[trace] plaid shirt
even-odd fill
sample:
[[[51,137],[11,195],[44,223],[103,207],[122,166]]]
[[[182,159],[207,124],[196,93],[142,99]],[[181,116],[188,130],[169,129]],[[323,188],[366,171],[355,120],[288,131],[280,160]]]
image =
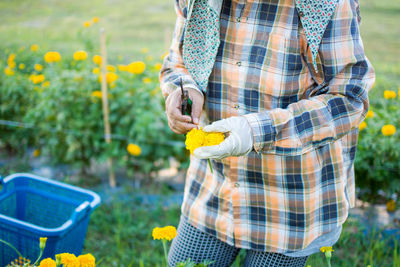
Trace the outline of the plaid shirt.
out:
[[[244,157],[230,157],[220,160],[213,160],[213,174],[207,166],[207,161],[192,157],[186,181],[182,212],[193,225],[227,243],[241,248],[282,253],[302,250],[316,238],[340,226],[347,218],[349,208],[354,206],[355,198],[354,164],[358,134],[358,125],[364,118],[369,107],[368,92],[375,80],[374,70],[365,55],[359,29],[358,2],[354,0],[341,0],[323,36],[317,57],[318,71],[314,71],[310,50],[293,0],[276,0],[272,1],[254,0],[224,0],[220,16],[220,45],[205,95],[203,118],[207,123],[233,116],[245,116],[250,123],[254,140],[254,150]],[[176,0],[177,22],[169,54],[165,59],[160,74],[161,88],[165,96],[177,88],[181,77],[186,87],[198,88],[182,62],[182,42],[187,9],[184,0]]]

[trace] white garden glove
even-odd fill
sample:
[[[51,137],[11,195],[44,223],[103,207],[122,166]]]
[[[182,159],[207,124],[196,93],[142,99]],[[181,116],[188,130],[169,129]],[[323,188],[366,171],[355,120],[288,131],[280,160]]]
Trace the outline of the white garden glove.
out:
[[[251,127],[246,118],[238,116],[239,117],[232,117],[214,122],[210,125],[208,125],[203,128],[203,131],[208,132],[229,132],[229,136],[221,143],[218,145],[212,146],[208,146],[200,147],[194,150],[193,154],[198,158],[205,159],[220,159],[231,156],[243,156],[248,154],[252,150],[253,146],[253,140]]]

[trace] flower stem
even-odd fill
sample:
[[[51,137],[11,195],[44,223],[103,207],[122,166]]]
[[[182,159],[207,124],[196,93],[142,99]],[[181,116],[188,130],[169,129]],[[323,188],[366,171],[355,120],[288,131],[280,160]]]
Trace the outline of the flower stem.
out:
[[[1,239],[0,238],[0,242],[1,242],[7,245],[13,249],[15,252],[16,250],[16,252],[22,259],[22,256],[20,252],[11,244]]]
[[[34,263],[33,265],[35,266],[38,261],[39,261],[42,256],[44,248],[43,250],[42,248],[38,257]]]
[[[209,166],[211,171],[211,173],[213,173],[213,169],[211,163],[211,161],[212,160],[208,159]]]
[[[330,257],[328,260],[327,258],[328,267],[331,267]]]
[[[166,245],[166,241],[164,238],[162,241],[164,253],[165,258],[166,262],[166,266],[168,266],[168,255]]]

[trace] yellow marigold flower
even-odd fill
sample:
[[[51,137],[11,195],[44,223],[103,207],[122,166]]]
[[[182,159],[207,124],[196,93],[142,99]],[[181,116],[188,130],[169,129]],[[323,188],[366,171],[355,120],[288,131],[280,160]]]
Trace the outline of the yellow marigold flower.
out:
[[[396,209],[396,202],[393,200],[389,200],[386,204],[386,208],[388,212],[394,212]]]
[[[50,85],[50,81],[46,81],[41,85],[44,87],[49,87]]]
[[[44,55],[44,59],[47,63],[51,63],[60,61],[61,60],[61,56],[60,53],[54,51],[50,51],[48,52]]]
[[[148,77],[146,77],[142,79],[142,82],[146,84],[151,83],[151,79]]]
[[[366,121],[365,123],[364,121],[360,123],[359,127],[359,131],[360,131],[364,130],[367,126]]]
[[[102,60],[101,56],[97,55],[94,55],[92,59],[94,63],[100,65],[102,61]]]
[[[100,18],[96,16],[97,17],[93,17],[92,20],[93,23],[98,23],[100,19]]]
[[[149,52],[149,49],[147,48],[142,48],[141,51],[141,53],[145,54]]]
[[[54,260],[50,258],[46,258],[46,259],[41,260],[39,267],[55,267],[57,266],[55,261]]]
[[[334,251],[331,246],[327,247],[321,247],[320,250],[322,253],[329,252],[333,252]]]
[[[225,135],[222,133],[207,133],[202,130],[202,128],[198,129],[195,128],[193,129],[187,133],[185,142],[186,148],[186,149],[190,150],[190,153],[193,154],[193,152],[196,148],[204,146],[211,146],[220,144],[225,138]]]
[[[395,126],[391,125],[384,125],[381,130],[382,134],[385,136],[391,136],[395,134],[396,130]]]
[[[84,21],[83,24],[83,26],[87,28],[91,26],[91,22],[89,21]]]
[[[162,60],[164,60],[164,59],[169,53],[169,51],[168,51],[164,53],[161,57]]]
[[[145,59],[148,61],[151,61],[155,58],[153,56],[149,55],[147,55]]]
[[[81,50],[80,51],[76,51],[73,55],[74,60],[79,61],[88,59],[87,58],[87,53],[85,51]]]
[[[141,149],[138,145],[134,144],[130,144],[127,146],[127,150],[131,155],[135,156],[139,156],[141,153]]]
[[[25,69],[25,64],[21,63],[19,65],[19,69],[21,70]]]
[[[16,63],[13,61],[8,63],[8,67],[14,69],[16,67]]]
[[[112,65],[108,65],[107,67],[107,71],[114,72],[116,72],[116,67]]]
[[[79,263],[80,264],[78,260],[74,254],[66,253],[63,253],[59,254],[61,257],[61,262],[63,265],[63,267],[79,267]]]
[[[143,73],[146,67],[145,63],[141,61],[136,61],[138,62],[133,62],[130,64],[129,65],[128,71],[134,74],[139,74]]]
[[[45,248],[46,243],[47,239],[47,237],[40,237],[40,244],[39,246],[41,250]],[[35,149],[34,154],[36,151]]]
[[[77,258],[80,264],[80,267],[95,267],[95,258],[92,254],[88,253],[88,254],[78,256],[78,258]]]
[[[156,63],[154,67],[155,69],[159,71],[160,69],[161,71],[162,64],[160,63]]]
[[[11,53],[8,58],[7,60],[8,64],[11,62],[13,62],[15,60],[16,54],[15,53]]]
[[[118,65],[118,70],[121,71],[129,71],[129,65]]]
[[[4,70],[4,72],[7,76],[11,76],[15,74],[15,73],[10,67],[6,67]]]
[[[173,226],[166,226],[161,228],[159,227],[155,227],[152,232],[152,236],[154,240],[162,240],[162,239],[170,241],[174,238],[176,237],[177,233],[176,228]]]
[[[100,68],[96,67],[97,68],[93,68],[92,73],[97,75],[98,74],[100,73]]]
[[[396,98],[396,92],[391,90],[385,90],[384,93],[384,98],[387,99],[391,99]]]
[[[37,44],[33,44],[32,46],[31,44],[30,50],[34,52],[38,51],[39,47]]]
[[[34,84],[43,83],[41,82],[45,81],[45,76],[42,74],[37,75],[33,74],[32,73],[29,77],[29,78],[32,82]]]
[[[111,84],[112,83],[118,79],[118,75],[116,73],[112,72],[107,72],[106,75],[106,80],[108,84]],[[100,75],[98,79],[99,81],[100,83],[101,81],[101,77]]]
[[[38,71],[38,72],[43,70],[43,66],[40,64],[35,64],[34,67],[35,70]]]
[[[374,117],[374,112],[371,110],[369,110],[366,115],[366,118],[370,118]]]
[[[102,91],[96,90],[97,91],[93,91],[91,95],[93,97],[102,98]]]

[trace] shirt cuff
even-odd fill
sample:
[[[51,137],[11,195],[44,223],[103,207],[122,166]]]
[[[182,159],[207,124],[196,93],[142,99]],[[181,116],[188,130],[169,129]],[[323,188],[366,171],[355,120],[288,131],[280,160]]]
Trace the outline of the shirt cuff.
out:
[[[276,137],[276,130],[273,125],[272,120],[267,112],[262,112],[258,113],[254,113],[243,115],[247,120],[252,130],[253,138],[253,145],[255,152],[259,153],[263,150],[265,151],[271,148],[274,141]]]

